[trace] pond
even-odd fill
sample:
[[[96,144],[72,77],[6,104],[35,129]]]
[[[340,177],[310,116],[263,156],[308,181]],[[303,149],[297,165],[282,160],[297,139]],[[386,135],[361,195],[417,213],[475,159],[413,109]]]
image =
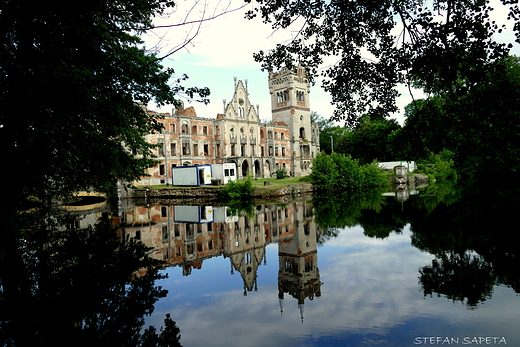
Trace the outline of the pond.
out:
[[[155,229],[172,232],[174,245],[156,247],[156,255],[169,260],[171,266],[163,270],[169,277],[156,283],[170,292],[157,302],[154,313],[145,323],[160,326],[165,315],[169,312],[181,330],[181,343],[185,346],[363,346],[367,345],[392,346],[446,344],[496,344],[520,346],[520,333],[517,328],[520,315],[518,252],[514,236],[520,229],[511,223],[514,202],[503,200],[497,205],[500,195],[490,196],[480,192],[467,196],[449,187],[439,186],[399,199],[393,194],[357,197],[350,194],[278,205],[259,205],[249,215],[227,216],[224,208],[207,208],[189,207],[157,206]],[[192,223],[187,223],[190,208],[193,216],[203,216]],[[172,225],[161,225],[161,218],[171,221]]]
[[[422,190],[385,193],[377,190],[337,193],[331,196],[301,197],[287,203],[250,206],[240,213],[227,206],[137,205],[130,201],[120,204],[111,221],[119,225],[118,237],[152,247],[151,257],[157,262],[144,264],[135,261],[144,250],[126,252],[124,257],[114,258],[113,248],[102,246],[110,238],[92,237],[65,252],[74,256],[53,263],[40,257],[38,263],[50,263],[51,271],[38,268],[31,302],[35,322],[53,310],[58,318],[47,324],[33,324],[38,334],[53,341],[52,331],[66,331],[74,323],[70,337],[104,345],[101,336],[111,336],[114,346],[139,345],[133,337],[153,325],[158,333],[168,317],[175,322],[182,346],[404,346],[427,345],[501,345],[520,346],[520,332],[517,327],[520,316],[520,262],[517,237],[519,203],[517,195],[477,188],[468,189],[447,185],[435,185]],[[114,279],[122,270],[135,273],[132,278],[149,278],[131,286],[124,275]],[[0,323],[0,338],[15,325],[11,319]],[[44,274],[62,273],[54,286],[45,282]],[[48,259],[56,259],[60,253],[54,249]],[[1,295],[6,295],[7,281],[3,280]],[[52,295],[40,293],[47,287],[51,288]],[[88,259],[89,267],[77,259]],[[85,214],[80,219],[92,220]]]

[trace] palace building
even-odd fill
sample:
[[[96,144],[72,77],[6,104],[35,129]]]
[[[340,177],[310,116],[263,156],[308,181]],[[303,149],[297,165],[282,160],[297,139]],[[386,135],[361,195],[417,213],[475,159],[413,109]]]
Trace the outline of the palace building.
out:
[[[283,69],[276,73],[269,73],[269,91],[271,95],[272,117],[269,123],[261,123],[259,115],[259,107],[253,105],[249,98],[247,81],[234,80],[234,92],[230,102],[223,101],[223,113],[217,115],[214,119],[198,117],[193,107],[186,108],[182,107],[176,109],[173,113],[160,114],[165,117],[159,121],[163,123],[164,129],[162,133],[148,135],[147,140],[151,143],[160,145],[157,149],[158,165],[148,170],[149,176],[141,179],[136,185],[154,185],[171,183],[172,167],[208,164],[236,163],[239,178],[243,178],[250,174],[255,178],[264,178],[273,177],[276,170],[284,169],[292,176],[304,176],[309,174],[312,160],[319,151],[319,133],[317,124],[311,123],[309,98],[310,84],[303,68],[299,67],[293,70]]]

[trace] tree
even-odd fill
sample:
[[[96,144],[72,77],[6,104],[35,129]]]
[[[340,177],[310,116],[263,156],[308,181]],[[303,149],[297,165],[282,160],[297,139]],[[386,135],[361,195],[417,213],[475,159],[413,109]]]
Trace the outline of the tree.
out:
[[[491,6],[487,1],[453,0],[435,0],[431,2],[422,0],[402,1],[378,0],[350,1],[280,1],[256,0],[256,6],[247,13],[249,19],[259,16],[275,30],[295,27],[297,33],[289,43],[280,44],[270,51],[260,51],[254,57],[265,69],[272,70],[285,66],[290,67],[300,64],[308,68],[311,76],[315,76],[319,70],[324,80],[323,88],[331,94],[336,110],[333,116],[335,120],[345,119],[348,125],[354,126],[362,115],[377,116],[386,116],[397,110],[395,99],[398,94],[396,88],[397,84],[418,85],[428,93],[445,90],[456,93],[479,85],[484,72],[488,70],[488,63],[499,60],[508,53],[508,46],[494,42],[492,35],[504,29],[490,18]],[[507,0],[501,2],[510,7],[509,17],[517,19],[520,11],[517,4]],[[516,22],[513,30],[520,31],[520,26]],[[323,64],[327,58],[327,66],[323,68]],[[465,83],[458,83],[462,77]],[[330,60],[337,61],[329,65]]]
[[[334,144],[338,142],[340,138],[346,134],[349,130],[348,128],[340,126],[335,126],[334,121],[330,119],[326,119],[317,113],[314,110],[311,114],[311,121],[318,124],[319,132],[320,148],[325,152],[330,155],[333,150]]]
[[[444,148],[454,152],[454,164],[458,172],[475,177],[483,175],[487,176],[510,175],[520,170],[519,149],[514,144],[520,141],[518,129],[520,125],[519,101],[520,85],[520,60],[516,57],[508,57],[500,61],[490,63],[481,79],[481,83],[462,92],[455,92],[451,90],[443,90],[425,100],[418,100],[407,106],[408,116],[402,131],[398,135],[396,140],[412,159],[426,158],[430,153],[440,153]],[[462,79],[458,83],[460,87],[466,85]]]
[[[401,128],[395,119],[379,119],[372,121],[368,116],[363,117],[358,125],[352,132],[348,133],[341,138],[336,147],[338,152],[348,154],[357,159],[364,164],[373,162],[374,160],[381,161],[385,161],[397,159],[396,154],[392,152],[391,135]]]
[[[117,178],[130,182],[140,177],[153,162],[152,145],[145,142],[144,135],[162,129],[155,114],[147,113],[142,106],[153,100],[160,105],[168,103],[177,104],[176,95],[181,93],[204,98],[210,92],[205,88],[184,88],[180,83],[187,77],[176,75],[173,69],[164,69],[156,55],[147,53],[138,35],[152,27],[151,18],[174,6],[171,0],[144,0],[88,1],[72,6],[65,6],[59,2],[32,3],[7,0],[0,5],[0,20],[2,27],[0,50],[2,61],[0,68],[0,100],[4,106],[0,116],[0,145],[5,155],[3,162],[2,179],[12,203],[33,196],[48,200],[82,189],[93,188],[106,192]]]

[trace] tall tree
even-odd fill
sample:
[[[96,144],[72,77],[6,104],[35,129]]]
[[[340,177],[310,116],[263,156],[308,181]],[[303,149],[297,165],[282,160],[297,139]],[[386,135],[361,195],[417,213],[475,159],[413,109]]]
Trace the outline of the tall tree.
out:
[[[399,154],[392,152],[391,135],[395,132],[400,130],[400,126],[395,119],[378,119],[374,121],[365,115],[356,128],[341,138],[336,147],[338,152],[348,154],[355,158],[360,160],[362,164],[370,163],[375,160],[380,161],[385,161],[403,159],[396,156]]]
[[[520,141],[520,114],[519,110],[520,90],[520,59],[516,57],[508,57],[500,61],[491,63],[481,77],[481,83],[459,93],[452,90],[443,90],[425,100],[415,102],[408,106],[409,113],[402,132],[397,136],[399,143],[408,143],[403,147],[414,160],[432,152],[438,153],[444,148],[455,152],[455,162],[458,172],[472,176],[507,175],[514,174],[520,170],[519,149],[515,144]],[[462,78],[457,88],[468,88]]]
[[[426,93],[449,89],[454,93],[479,85],[488,63],[504,57],[508,51],[508,47],[493,40],[493,34],[503,29],[490,16],[492,9],[489,1],[455,0],[409,0],[316,1],[312,0],[284,1],[256,0],[256,6],[247,13],[249,18],[259,16],[274,29],[294,28],[297,32],[291,41],[279,45],[269,52],[261,51],[254,57],[269,70],[285,65],[290,67],[298,63],[309,68],[311,75],[316,75],[319,68],[324,79],[323,88],[331,94],[336,110],[334,116],[336,120],[345,119],[349,125],[354,125],[362,115],[378,116],[387,115],[397,110],[395,99],[398,94],[395,86],[401,83],[411,85],[419,80]],[[517,3],[507,0],[501,2],[510,7],[509,17],[516,19],[520,11]],[[516,22],[513,30],[520,31],[520,26]],[[325,68],[320,67],[326,58],[328,63]],[[457,83],[463,76],[464,84]],[[332,65],[329,60],[336,60]]]
[[[329,154],[334,150],[334,144],[337,144],[340,138],[346,134],[350,129],[345,127],[335,125],[334,121],[330,119],[326,119],[322,116],[317,113],[314,110],[311,114],[311,121],[318,124],[319,132],[319,136],[320,146],[321,150]]]
[[[0,116],[0,146],[5,154],[2,167],[2,179],[12,203],[30,196],[48,199],[90,187],[105,191],[117,178],[131,181],[143,174],[152,161],[151,145],[145,142],[143,136],[161,128],[154,115],[149,114],[140,106],[153,100],[160,105],[167,103],[176,103],[176,93],[205,96],[210,92],[204,88],[185,89],[181,84],[185,76],[176,75],[173,69],[164,69],[156,55],[147,53],[138,35],[152,27],[152,18],[175,5],[171,0],[144,0],[86,1],[72,5],[65,5],[59,1],[31,2],[7,0],[0,5],[0,54],[2,62],[0,66],[0,100],[3,106]],[[171,77],[177,78],[172,85]]]

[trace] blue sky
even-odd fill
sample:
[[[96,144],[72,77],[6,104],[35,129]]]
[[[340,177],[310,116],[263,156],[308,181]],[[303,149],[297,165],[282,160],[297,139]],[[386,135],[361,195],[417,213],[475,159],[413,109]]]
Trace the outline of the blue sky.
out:
[[[164,29],[157,29],[152,33],[144,37],[148,48],[153,48],[164,54],[176,49],[188,38],[193,38],[190,43],[163,61],[164,65],[174,68],[179,75],[187,74],[190,79],[183,84],[187,86],[209,87],[211,91],[210,104],[206,106],[202,104],[185,102],[185,106],[194,106],[199,117],[215,118],[217,114],[223,112],[223,99],[229,102],[233,94],[233,79],[247,80],[251,103],[260,107],[260,119],[271,120],[270,101],[267,78],[267,72],[262,72],[259,64],[254,61],[252,53],[272,48],[291,39],[297,29],[273,32],[269,26],[264,24],[258,19],[250,21],[243,18],[246,7],[198,24],[185,25]],[[187,21],[194,21],[203,17],[210,18],[228,9],[236,9],[244,4],[239,0],[196,2],[183,0],[177,2],[178,7],[173,12],[162,18],[156,18],[155,25],[169,25]],[[311,88],[310,100],[311,109],[326,118],[330,117],[334,109],[330,103],[331,97],[322,90],[319,82]],[[398,105],[401,109],[412,100],[407,89],[403,85],[399,90],[402,95],[398,100]],[[499,22],[506,18],[507,12],[499,7],[499,0],[493,0],[492,3],[497,3],[493,16]],[[503,42],[514,42],[514,35],[507,31],[496,38]],[[167,106],[160,108],[150,104],[150,108],[170,113],[173,107]],[[392,117],[403,123],[402,112]],[[513,53],[519,55],[518,45],[514,46]],[[421,98],[422,93],[418,92],[413,96]]]

